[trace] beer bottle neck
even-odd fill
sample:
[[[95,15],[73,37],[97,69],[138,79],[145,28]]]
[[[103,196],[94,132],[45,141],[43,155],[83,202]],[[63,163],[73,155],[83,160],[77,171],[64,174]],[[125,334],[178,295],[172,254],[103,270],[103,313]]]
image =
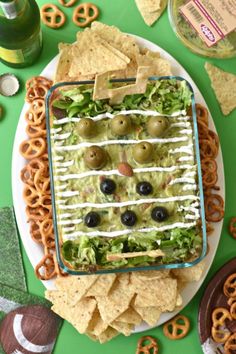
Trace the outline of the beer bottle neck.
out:
[[[10,20],[12,20],[14,19],[23,11],[28,0],[0,0],[0,20],[2,16]]]

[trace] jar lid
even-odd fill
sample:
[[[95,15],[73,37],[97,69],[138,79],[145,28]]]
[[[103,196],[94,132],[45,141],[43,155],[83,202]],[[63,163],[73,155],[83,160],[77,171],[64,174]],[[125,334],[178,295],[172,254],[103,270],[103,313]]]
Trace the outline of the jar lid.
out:
[[[0,95],[7,96],[11,96],[15,95],[18,91],[20,86],[19,83],[19,81],[15,75],[8,73],[4,73],[6,74],[0,75]]]

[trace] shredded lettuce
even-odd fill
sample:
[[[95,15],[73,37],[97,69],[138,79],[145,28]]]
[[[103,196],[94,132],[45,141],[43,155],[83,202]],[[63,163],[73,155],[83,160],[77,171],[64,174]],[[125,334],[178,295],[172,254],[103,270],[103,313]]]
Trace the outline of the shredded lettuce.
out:
[[[74,241],[69,240],[64,243],[62,247],[62,252],[64,259],[76,268],[81,268],[81,264],[86,269],[90,266],[107,267],[105,268],[128,267],[142,265],[148,265],[156,263],[173,263],[187,261],[190,257],[197,256],[200,250],[201,250],[202,242],[199,232],[196,228],[186,229],[179,228],[161,233],[153,232],[139,236],[132,235],[116,237],[116,238],[91,237],[84,236]],[[107,255],[110,254],[156,250],[156,249],[160,249],[165,253],[165,257],[161,258],[153,258],[148,256],[144,256],[125,259],[114,262],[107,261]]]
[[[92,117],[105,112],[112,112],[119,111],[123,109],[129,110],[130,109],[140,109],[147,110],[152,109],[164,114],[170,114],[176,111],[183,110],[190,106],[192,93],[185,80],[181,81],[174,79],[170,79],[168,80],[158,80],[149,82],[145,94],[135,94],[126,96],[121,104],[117,105],[111,106],[108,99],[93,101],[92,99],[93,89],[85,86],[80,86],[70,90],[62,89],[61,92],[62,96],[60,99],[53,101],[53,107],[64,109],[66,109],[68,117],[79,116],[88,116]]]

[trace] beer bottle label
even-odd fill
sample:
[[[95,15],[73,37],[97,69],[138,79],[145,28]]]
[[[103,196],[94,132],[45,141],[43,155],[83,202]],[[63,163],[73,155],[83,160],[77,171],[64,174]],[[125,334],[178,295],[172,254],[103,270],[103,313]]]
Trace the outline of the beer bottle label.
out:
[[[16,50],[8,49],[4,48],[0,46],[0,58],[5,61],[9,63],[16,64],[22,64],[26,62],[28,58],[36,52],[38,51],[41,46],[42,42],[42,37],[41,30],[40,32],[37,37],[38,38],[35,38],[33,43],[28,47],[26,47],[22,49],[14,49]]]
[[[3,13],[7,19],[14,19],[16,18],[18,13],[15,5],[15,1],[9,2],[10,3],[5,3],[0,1],[0,8],[2,9]]]

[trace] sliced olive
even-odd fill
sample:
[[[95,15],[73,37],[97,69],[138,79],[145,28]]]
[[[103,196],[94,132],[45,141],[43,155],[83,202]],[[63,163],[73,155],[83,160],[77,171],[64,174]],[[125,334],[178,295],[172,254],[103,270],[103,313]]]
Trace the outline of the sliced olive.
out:
[[[122,224],[126,225],[127,226],[134,226],[137,220],[137,216],[136,215],[133,211],[129,210],[125,211],[122,215],[121,213],[121,220]]]
[[[95,145],[86,149],[84,157],[84,159],[86,166],[90,169],[100,169],[106,164],[107,160],[107,154],[105,150],[98,146],[95,146]]]
[[[168,217],[169,216],[168,211],[165,207],[156,207],[152,210],[151,215],[152,219],[155,221],[160,222],[165,221]]]
[[[148,122],[147,125],[147,130],[149,134],[153,137],[158,137],[162,135],[167,128],[168,126],[168,119],[162,116],[158,116],[156,117],[151,117]]]
[[[153,192],[153,188],[151,184],[149,182],[143,181],[144,182],[139,182],[136,186],[136,192],[140,195],[148,195],[152,193]]]
[[[111,122],[111,130],[114,135],[116,135],[123,136],[128,134],[131,132],[132,124],[129,116],[122,115],[118,115],[114,117]]]
[[[99,225],[101,221],[100,215],[96,212],[89,212],[85,217],[84,221],[87,227],[95,227]]]
[[[141,142],[135,145],[133,149],[133,155],[134,159],[136,162],[141,164],[150,162],[152,158],[153,152],[153,146],[151,143],[144,141],[145,142]]]
[[[105,194],[113,194],[116,188],[116,183],[111,179],[105,179],[101,182],[100,186],[100,190]]]
[[[78,125],[77,129],[80,136],[84,138],[88,138],[94,136],[96,133],[96,125],[95,121],[90,118],[81,118],[78,124]]]

